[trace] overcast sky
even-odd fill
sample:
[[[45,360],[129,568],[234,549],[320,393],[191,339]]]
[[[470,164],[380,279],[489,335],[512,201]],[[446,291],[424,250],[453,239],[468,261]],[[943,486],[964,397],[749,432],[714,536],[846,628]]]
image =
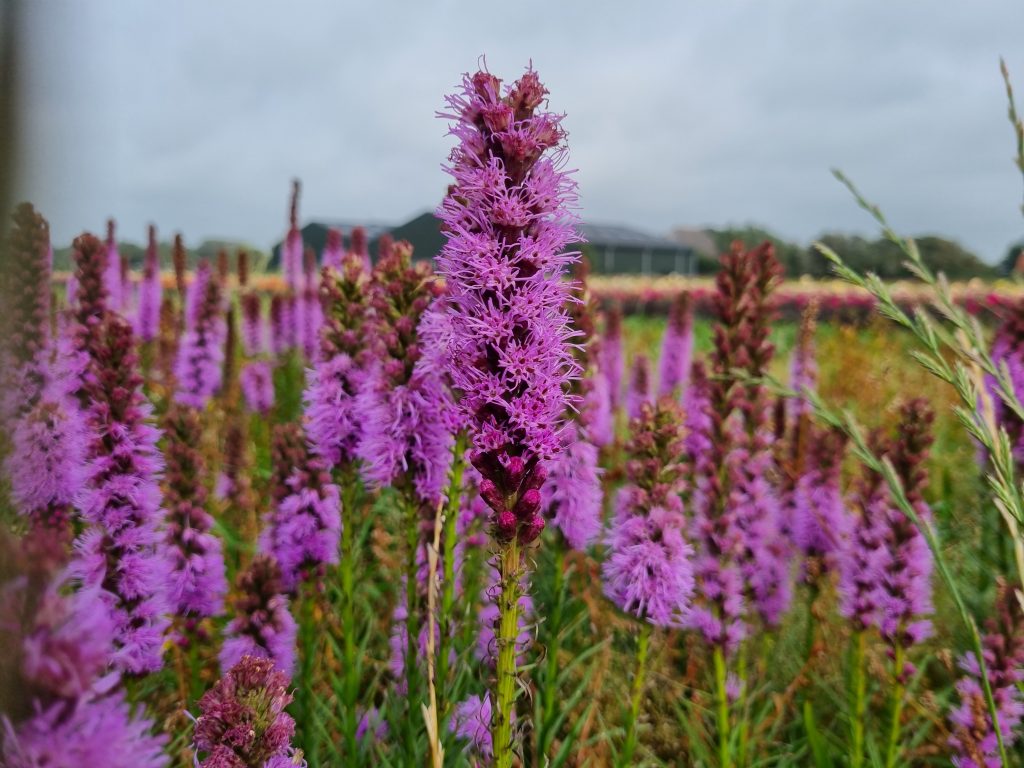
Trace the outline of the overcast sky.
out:
[[[447,181],[439,167],[450,146],[445,123],[434,116],[447,93],[484,53],[492,73],[512,80],[531,59],[550,91],[550,107],[566,112],[572,165],[578,168],[583,217],[594,222],[632,224],[656,233],[675,227],[756,222],[805,243],[824,230],[873,233],[872,225],[828,172],[834,165],[847,171],[903,232],[947,234],[992,261],[1024,233],[1020,209],[1022,181],[1011,162],[1013,148],[997,57],[1005,55],[1024,95],[1024,0],[962,3],[859,0],[744,2],[455,2],[228,1],[32,0],[25,24],[25,148],[20,189],[50,217],[58,244],[115,216],[123,238],[141,240],[151,220],[165,236],[180,229],[191,244],[208,237],[240,238],[265,247],[278,238],[285,224],[289,179],[303,179],[302,217],[397,222],[435,206]]]

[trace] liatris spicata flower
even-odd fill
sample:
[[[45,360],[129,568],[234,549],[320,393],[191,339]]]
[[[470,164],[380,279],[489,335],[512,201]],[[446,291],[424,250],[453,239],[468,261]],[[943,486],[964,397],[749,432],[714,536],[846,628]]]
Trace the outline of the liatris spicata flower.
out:
[[[254,360],[244,364],[239,376],[239,381],[246,406],[251,412],[267,416],[273,408],[275,396],[272,367],[270,362],[265,360]]]
[[[342,238],[342,233],[340,229],[334,228],[329,228],[327,234],[326,243],[321,255],[321,267],[340,270],[345,254]]]
[[[250,272],[250,263],[248,250],[243,249],[238,249],[236,256],[236,267],[237,281],[239,289],[245,289],[248,287]]]
[[[790,400],[790,419],[794,421],[810,418],[810,404],[803,393],[808,390],[814,391],[817,381],[817,369],[814,340],[816,325],[817,303],[812,301],[803,314],[796,346],[790,360],[790,388],[798,393],[797,397]]]
[[[224,345],[227,334],[227,326],[225,321],[222,285],[214,276],[208,261],[204,260],[199,263],[187,292],[184,333],[181,338],[175,370],[177,385],[175,401],[197,409],[203,409],[214,395],[220,390],[223,382]]]
[[[101,327],[108,308],[108,295],[104,280],[104,275],[106,254],[104,244],[92,234],[83,234],[75,239],[72,246],[76,267],[76,305],[73,312],[75,323],[75,352],[85,357],[94,357],[95,347],[100,344]],[[85,390],[83,386],[77,390],[78,397],[83,398]],[[88,401],[83,399],[82,405],[87,407]]]
[[[357,226],[352,229],[350,237],[350,252],[363,269],[368,274],[372,269],[372,264],[370,258],[368,240],[366,231],[362,226]]]
[[[222,671],[230,670],[247,655],[271,660],[278,670],[291,677],[295,665],[296,623],[289,610],[288,601],[281,582],[280,568],[272,557],[260,554],[255,557],[247,570],[240,574],[238,581],[239,594],[234,603],[235,617],[226,628],[225,637],[219,658]]]
[[[603,447],[611,444],[614,440],[614,416],[611,406],[611,399],[607,379],[599,368],[584,379],[584,386],[581,406],[580,421],[584,427],[587,439],[596,446]]]
[[[815,429],[811,431],[805,463],[795,481],[790,498],[790,526],[793,542],[807,558],[824,559],[824,565],[830,569],[836,568],[836,559],[848,536],[850,519],[846,511],[840,482],[845,443],[844,435],[836,429]]]
[[[380,487],[395,484],[411,486],[406,489],[432,508],[441,499],[450,463],[453,438],[445,422],[444,413],[448,407],[447,394],[440,378],[422,358],[422,345],[417,332],[421,318],[442,290],[431,274],[428,263],[411,264],[411,246],[404,242],[393,246],[390,255],[380,259],[374,269],[369,294],[372,311],[366,326],[366,336],[376,342],[364,384],[358,397],[357,410],[363,417],[363,433],[358,452],[363,460],[363,474],[370,482]]]
[[[573,352],[582,372],[582,377],[574,382],[573,393],[579,396],[580,408],[578,420],[583,429],[583,436],[594,445],[601,446],[611,443],[614,438],[613,418],[606,379],[601,374],[598,362],[600,358],[600,344],[596,336],[595,325],[596,304],[588,288],[589,262],[583,257],[574,266],[572,296],[567,308],[576,337]]]
[[[262,318],[262,303],[261,296],[254,291],[248,291],[241,295],[242,319],[242,334],[243,348],[246,355],[252,357],[262,354],[266,349],[265,329]]]
[[[263,768],[304,764],[292,761],[291,740],[295,731],[295,721],[284,711],[294,698],[288,691],[289,678],[268,659],[246,655],[233,664],[215,685],[202,696],[198,704],[200,713],[195,722],[194,746],[197,752],[197,767],[202,768]]]
[[[86,394],[91,403],[85,416],[93,439],[89,448],[90,461],[85,486],[77,504],[88,527],[76,543],[77,557],[73,569],[85,588],[101,588],[116,631],[112,661],[115,667],[132,675],[154,671],[162,666],[162,643],[166,628],[168,565],[162,545],[161,526],[164,516],[158,479],[164,463],[157,447],[160,432],[149,423],[151,407],[142,394],[131,325],[117,315],[109,315],[99,330],[99,339],[93,351]]]
[[[639,353],[634,356],[628,392],[626,396],[626,412],[630,421],[640,418],[643,405],[652,403],[654,398],[653,393],[653,383],[651,379],[650,362],[646,355]]]
[[[186,278],[188,265],[187,251],[184,244],[182,235],[176,233],[172,250],[172,261],[175,277],[175,283],[180,302],[184,304],[186,297],[186,288],[187,282]]]
[[[567,406],[566,386],[580,373],[569,348],[571,331],[564,308],[570,287],[558,277],[577,256],[566,248],[577,239],[571,207],[575,201],[575,185],[561,168],[565,153],[561,116],[537,110],[547,93],[534,72],[529,71],[502,94],[500,81],[485,71],[464,79],[462,92],[447,98],[453,134],[460,140],[447,169],[456,182],[439,210],[448,239],[438,259],[439,271],[447,280],[453,312],[458,316],[451,333],[451,376],[455,388],[462,393],[461,406],[474,420],[474,463],[484,478],[482,495],[495,512],[494,533],[500,544],[518,537],[524,544],[536,538],[543,526],[536,489],[544,482],[539,461],[555,454],[561,447],[558,434]]]
[[[704,598],[692,613],[693,622],[709,642],[727,651],[734,649],[745,633],[746,597],[765,622],[774,624],[788,605],[790,597],[788,545],[782,535],[781,507],[769,480],[773,468],[766,392],[761,385],[737,380],[735,371],[757,379],[765,372],[774,350],[768,339],[770,324],[769,295],[782,274],[770,243],[746,252],[738,242],[724,257],[716,281],[715,310],[718,318],[711,361],[715,378],[707,378],[699,368],[686,400],[692,436],[688,440],[689,454],[694,463],[694,485],[692,497],[698,592]],[[742,590],[737,590],[737,572],[742,575]]]
[[[293,318],[285,296],[275,293],[271,298],[269,311],[270,329],[270,353],[274,356],[279,358],[291,348],[294,335]]]
[[[11,398],[11,406],[3,409],[12,413],[18,410],[27,411],[35,405],[42,392],[46,379],[46,361],[44,355],[48,347],[49,333],[48,329],[51,299],[51,257],[48,222],[29,204],[24,202],[15,210],[8,242],[8,284],[4,291],[10,315],[4,347],[14,371],[14,380],[3,398]]]
[[[162,768],[169,761],[161,750],[166,738],[150,734],[152,723],[136,714],[117,685],[117,678],[107,674],[110,645],[115,631],[98,589],[93,588],[69,593],[59,573],[67,554],[63,538],[56,530],[36,529],[19,542],[4,540],[3,564],[13,572],[0,589],[0,646],[5,650],[0,663],[0,677],[5,684],[0,694],[0,763],[7,768],[71,767],[99,765],[115,768]]]
[[[117,312],[122,308],[124,301],[121,268],[121,261],[117,244],[115,232],[116,225],[114,219],[108,219],[107,226],[107,236],[105,244],[104,279],[109,306]]]
[[[159,257],[155,227],[150,225],[148,232],[148,243],[144,263],[142,280],[139,291],[138,309],[136,319],[136,332],[141,342],[151,342],[156,339],[159,332],[162,291]]]
[[[312,248],[307,248],[305,252],[304,269],[304,282],[301,294],[295,305],[301,308],[297,315],[300,322],[301,347],[307,360],[314,361],[317,354],[319,331],[323,321],[323,316],[317,281],[316,260],[315,254]]]
[[[594,444],[583,438],[580,428],[573,422],[564,431],[565,445],[560,453],[545,463],[547,479],[541,489],[542,508],[547,518],[561,533],[571,548],[582,551],[596,539],[601,530],[602,494],[598,461],[598,451]]]
[[[693,347],[693,316],[689,294],[683,291],[671,305],[665,331],[663,336],[659,364],[659,382],[658,397],[674,396],[679,398],[685,390],[690,372]]]
[[[330,474],[322,459],[312,454],[302,440],[302,453],[293,464],[278,471],[288,474],[282,488],[275,490],[274,506],[265,519],[265,526],[259,538],[259,550],[274,557],[280,568],[282,585],[287,592],[295,594],[301,582],[322,577],[325,565],[338,563],[338,549],[341,526],[339,489],[331,481]]]
[[[292,181],[292,190],[289,209],[289,228],[281,248],[281,264],[288,288],[294,295],[302,291],[303,264],[303,241],[301,232],[298,225],[298,204],[301,187],[298,179]]]
[[[625,361],[623,349],[622,323],[623,319],[621,307],[616,303],[605,315],[604,331],[600,339],[600,369],[607,382],[609,395],[613,412],[617,411],[622,402],[623,388],[623,380],[625,373]]]
[[[986,671],[996,707],[1000,734],[1005,748],[1009,749],[1017,740],[1016,731],[1024,715],[1024,703],[1019,686],[1024,678],[1024,618],[1019,595],[1005,584],[999,584],[995,616],[989,619],[982,642]],[[980,666],[973,652],[960,657],[960,666],[964,673],[956,686],[960,703],[949,715],[952,732],[949,743],[954,753],[953,765],[959,768],[993,768],[1001,765],[996,735],[982,688]]]
[[[211,531],[213,520],[204,507],[206,500],[205,477],[205,463],[197,445],[203,429],[195,409],[173,404],[165,417],[167,465],[164,500],[167,512],[167,549],[170,560],[169,597],[172,609],[177,617],[188,618],[214,616],[222,610],[227,584],[220,540]]]
[[[356,402],[364,376],[365,340],[363,325],[367,314],[366,275],[360,262],[351,254],[346,257],[341,272],[329,269],[322,271],[321,292],[325,316],[322,330],[320,355],[307,375],[307,384],[304,394],[306,432],[316,453],[326,460],[332,469],[356,461],[362,420],[356,409]]]
[[[688,614],[694,583],[691,547],[683,537],[685,520],[681,498],[683,466],[680,460],[684,451],[682,415],[671,400],[665,399],[656,405],[644,404],[638,418],[631,423],[632,437],[628,445],[627,485],[620,489],[616,502],[616,510],[607,541],[609,551],[603,567],[605,593],[618,608],[658,627],[680,627]]]
[[[454,389],[461,393],[460,406],[471,421],[472,461],[482,476],[481,495],[494,512],[492,533],[497,542],[500,579],[497,679],[493,722],[495,766],[509,768],[512,760],[512,711],[514,707],[516,657],[515,632],[522,565],[519,546],[534,542],[543,530],[539,490],[546,475],[541,463],[562,449],[559,432],[571,399],[566,390],[580,372],[569,346],[573,335],[565,310],[569,287],[560,277],[577,256],[568,246],[579,239],[573,224],[576,187],[564,170],[565,148],[561,117],[540,109],[547,93],[535,71],[529,70],[516,82],[503,90],[499,79],[484,71],[464,77],[461,92],[447,98],[452,133],[458,140],[447,170],[455,180],[438,213],[448,239],[436,261],[447,284],[454,321],[451,326],[449,371]]]

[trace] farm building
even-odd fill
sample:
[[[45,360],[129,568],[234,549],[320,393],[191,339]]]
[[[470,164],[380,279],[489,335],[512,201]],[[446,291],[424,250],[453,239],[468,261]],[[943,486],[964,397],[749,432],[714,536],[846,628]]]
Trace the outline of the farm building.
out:
[[[692,246],[668,238],[652,235],[631,227],[588,223],[582,223],[579,228],[585,240],[582,249],[589,258],[593,272],[607,274],[616,273],[658,275],[674,273],[693,274],[697,267],[697,254]],[[434,258],[445,243],[439,220],[430,212],[425,212],[398,226],[367,225],[371,256],[376,256],[377,239],[387,231],[396,240],[406,240],[413,245],[414,258]],[[353,225],[348,223],[334,224],[313,221],[302,228],[304,242],[320,254],[326,242],[327,232],[330,227],[341,228],[347,239]],[[281,243],[274,245],[269,269],[278,269]]]
[[[391,230],[391,225],[376,223],[312,221],[301,228],[303,240],[306,247],[311,247],[317,255],[318,260],[326,244],[328,230],[334,228],[341,230],[347,247],[352,229],[356,226],[361,226],[366,230],[372,256],[376,254],[376,241],[380,235]],[[278,241],[273,247],[267,270],[276,271],[280,269],[280,254],[282,242]]]

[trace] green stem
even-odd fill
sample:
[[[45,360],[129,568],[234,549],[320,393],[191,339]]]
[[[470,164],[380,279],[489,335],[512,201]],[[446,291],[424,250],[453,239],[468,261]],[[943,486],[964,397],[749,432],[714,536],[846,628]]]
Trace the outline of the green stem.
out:
[[[498,653],[496,672],[496,692],[492,723],[492,738],[495,768],[512,768],[514,749],[512,737],[512,715],[515,704],[517,675],[518,602],[520,597],[520,554],[518,541],[514,539],[502,547],[499,554],[500,579],[500,594],[498,598],[499,616],[497,637]]]
[[[866,679],[864,666],[865,656],[866,634],[861,630],[856,633],[853,646],[851,678],[851,733],[850,762],[851,768],[859,768],[863,765],[865,717],[866,711]]]
[[[464,432],[457,436],[453,452],[453,459],[447,496],[442,534],[443,566],[443,583],[440,609],[438,620],[439,635],[436,682],[440,717],[446,717],[449,704],[448,695],[449,658],[452,641],[452,625],[455,606],[455,557],[458,517],[460,512],[462,480],[464,469],[464,457],[467,441]]]
[[[719,645],[714,648],[714,665],[717,701],[717,724],[720,768],[728,768],[732,765],[730,749],[730,734],[729,701],[727,687],[727,673],[725,657],[723,650]]]
[[[310,768],[317,768],[319,764],[318,755],[313,743],[312,724],[314,720],[312,709],[315,703],[313,689],[315,676],[316,638],[318,634],[315,619],[315,601],[312,591],[302,590],[298,598],[301,602],[301,657],[299,675],[299,680],[296,685],[296,698],[299,710],[299,720],[302,724],[302,744]]]
[[[747,755],[749,739],[748,694],[749,664],[749,649],[747,643],[740,643],[737,663],[739,680],[739,698],[737,710],[739,737],[737,764],[742,767],[747,765]]]
[[[359,696],[360,678],[358,663],[355,611],[355,573],[357,554],[355,545],[357,520],[356,510],[359,493],[358,481],[350,467],[346,467],[339,475],[342,493],[342,523],[339,571],[342,597],[340,609],[342,630],[343,665],[342,696],[342,735],[347,758],[354,764],[358,759],[358,745],[356,736],[358,725],[357,705]]]
[[[406,572],[405,577],[406,605],[406,650],[404,663],[405,669],[407,692],[406,696],[408,707],[406,735],[407,759],[414,760],[417,729],[416,723],[421,723],[418,654],[419,628],[419,606],[417,552],[420,541],[420,519],[416,501],[410,493],[405,495],[406,515]]]
[[[630,766],[638,743],[637,724],[639,717],[646,672],[651,625],[644,620],[637,638],[636,657],[636,669],[632,687],[632,692],[627,722],[625,739],[619,765],[624,766]]]
[[[903,667],[904,649],[898,643],[895,648],[893,667],[894,671],[895,683],[892,694],[890,727],[886,757],[886,768],[891,768],[895,766],[899,751],[901,723],[901,718],[904,699]]]
[[[549,621],[545,622],[545,628],[548,635],[546,669],[543,681],[543,717],[538,725],[541,753],[545,755],[556,734],[549,732],[550,728],[557,716],[558,672],[558,658],[560,651],[560,640],[563,606],[564,588],[565,548],[560,541],[555,551],[554,560],[553,586],[554,601]]]

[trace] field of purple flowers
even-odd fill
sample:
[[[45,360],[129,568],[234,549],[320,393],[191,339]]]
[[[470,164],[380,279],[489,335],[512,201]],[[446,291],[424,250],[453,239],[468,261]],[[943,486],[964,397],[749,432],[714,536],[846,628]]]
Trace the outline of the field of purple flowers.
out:
[[[333,233],[323,254],[304,247],[295,185],[283,253],[283,290],[268,291],[252,279],[244,253],[189,271],[179,237],[172,280],[163,281],[154,229],[142,274],[129,272],[110,229],[106,240],[85,233],[74,241],[75,273],[65,286],[54,286],[48,221],[27,202],[15,209],[6,239],[0,509],[0,765],[11,768],[121,767],[283,768],[287,766],[825,766],[1018,765],[1024,657],[1020,464],[1024,457],[1024,305],[1007,300],[986,313],[970,312],[866,203],[932,299],[912,311],[877,280],[848,271],[833,253],[838,275],[861,289],[878,313],[818,323],[820,304],[812,296],[797,319],[780,317],[775,297],[783,277],[770,245],[737,243],[721,260],[715,283],[697,300],[685,290],[669,297],[667,316],[625,315],[614,299],[599,307],[574,248],[576,189],[566,168],[567,138],[535,71],[507,85],[485,71],[466,77],[440,116],[451,125],[450,190],[438,209],[448,241],[432,267],[387,238],[372,262],[361,230]]]

